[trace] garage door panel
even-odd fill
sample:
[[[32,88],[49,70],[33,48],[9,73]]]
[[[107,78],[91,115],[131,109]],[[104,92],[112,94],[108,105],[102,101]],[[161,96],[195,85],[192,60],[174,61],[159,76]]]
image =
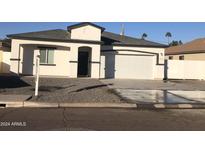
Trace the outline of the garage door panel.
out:
[[[144,56],[126,55],[115,55],[115,78],[119,78],[136,79],[153,79],[153,60],[154,60],[153,56]]]

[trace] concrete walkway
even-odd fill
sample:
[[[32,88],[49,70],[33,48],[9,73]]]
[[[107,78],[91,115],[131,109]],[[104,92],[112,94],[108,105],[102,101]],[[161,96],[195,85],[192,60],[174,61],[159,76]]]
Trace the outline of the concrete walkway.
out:
[[[31,95],[19,95],[12,94],[8,95],[0,95],[0,104],[1,106],[10,107],[20,107],[24,106],[24,102],[30,98],[31,98]]]

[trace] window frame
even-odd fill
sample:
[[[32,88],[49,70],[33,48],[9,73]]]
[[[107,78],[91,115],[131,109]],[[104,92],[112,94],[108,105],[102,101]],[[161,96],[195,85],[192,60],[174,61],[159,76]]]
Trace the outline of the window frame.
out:
[[[179,58],[179,60],[184,60],[184,58],[185,60],[184,55],[180,55]]]
[[[168,58],[169,60],[173,60],[173,56],[169,56]]]
[[[45,51],[45,62],[41,62],[41,60],[40,61],[40,65],[56,65],[54,63],[54,55],[55,49],[53,48],[41,48],[39,49],[40,55],[42,50]],[[51,64],[49,61],[49,53],[51,49],[53,53],[53,60],[51,61],[53,61]],[[41,58],[41,56],[39,57]]]

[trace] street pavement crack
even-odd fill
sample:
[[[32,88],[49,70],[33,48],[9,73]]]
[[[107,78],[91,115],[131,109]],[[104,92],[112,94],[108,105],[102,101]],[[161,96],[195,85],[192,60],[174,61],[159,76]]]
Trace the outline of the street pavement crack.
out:
[[[70,129],[69,125],[68,124],[69,119],[67,118],[65,113],[66,109],[67,108],[63,108],[63,123],[66,131],[69,131]]]

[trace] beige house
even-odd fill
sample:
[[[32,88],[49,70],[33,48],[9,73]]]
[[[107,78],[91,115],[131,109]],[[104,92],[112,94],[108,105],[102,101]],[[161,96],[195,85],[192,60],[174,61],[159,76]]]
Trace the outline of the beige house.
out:
[[[7,35],[12,41],[11,48],[10,71],[18,75],[35,75],[35,59],[38,54],[40,54],[40,75],[51,76],[61,76],[74,78],[79,77],[102,78],[119,78],[142,79],[163,79],[164,67],[164,51],[166,45],[158,43],[117,34],[106,32],[104,28],[92,23],[85,22],[66,27],[68,30],[63,30],[59,29],[35,32],[17,34]]]
[[[0,40],[0,73],[9,73],[10,67],[10,59],[11,45],[11,41],[7,39],[3,39],[5,40]]]
[[[197,60],[201,61],[205,60],[205,38],[199,38],[201,39],[197,39],[182,45],[166,48],[165,51],[166,59],[173,60]]]

